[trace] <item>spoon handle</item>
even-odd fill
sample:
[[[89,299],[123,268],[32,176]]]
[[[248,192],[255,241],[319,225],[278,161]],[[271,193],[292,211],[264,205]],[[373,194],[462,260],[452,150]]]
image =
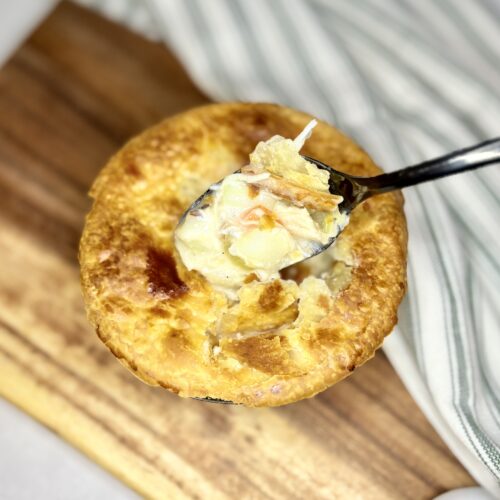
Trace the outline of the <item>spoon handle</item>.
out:
[[[393,172],[366,179],[357,178],[356,181],[368,188],[367,194],[368,196],[399,189],[425,182],[488,165],[496,162],[500,163],[500,138],[494,138],[473,146],[462,149],[438,158],[429,160],[422,163]]]

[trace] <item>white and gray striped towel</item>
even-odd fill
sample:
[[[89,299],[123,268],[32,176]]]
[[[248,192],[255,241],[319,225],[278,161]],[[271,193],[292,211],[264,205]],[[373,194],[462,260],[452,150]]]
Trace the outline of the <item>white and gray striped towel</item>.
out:
[[[164,40],[176,53],[196,83],[215,100],[269,101],[297,107],[334,124],[356,139],[386,170],[399,168],[500,134],[500,3],[496,0],[337,0],[105,0],[81,0],[153,38]],[[384,347],[387,355],[418,404],[459,459],[481,484],[500,497],[500,175],[497,165],[405,191],[410,240],[409,249],[409,293],[400,310],[399,330],[389,337]]]

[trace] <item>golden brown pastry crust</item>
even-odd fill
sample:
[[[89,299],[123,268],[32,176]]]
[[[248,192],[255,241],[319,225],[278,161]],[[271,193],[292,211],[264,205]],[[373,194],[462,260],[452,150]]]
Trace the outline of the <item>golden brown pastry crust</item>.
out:
[[[312,117],[298,111],[271,104],[228,103],[204,106],[170,118],[147,130],[124,146],[105,166],[92,187],[93,207],[87,218],[80,246],[81,279],[88,316],[99,336],[117,358],[145,382],[165,387],[183,396],[219,398],[251,406],[272,406],[286,404],[318,393],[343,378],[371,357],[397,321],[397,308],[405,292],[407,235],[401,193],[386,194],[368,200],[352,212],[350,223],[338,240],[334,251],[348,255],[349,262],[333,264],[331,293],[321,293],[308,302],[296,300],[298,286],[291,280],[278,280],[265,284],[254,282],[245,287],[245,298],[229,310],[226,297],[213,289],[199,273],[186,270],[174,249],[172,235],[180,215],[209,185],[248,162],[248,156],[258,142],[277,134],[294,138]],[[351,174],[366,176],[381,172],[370,158],[351,140],[329,125],[320,122],[301,152]],[[349,279],[340,282],[335,276],[339,268],[349,267]],[[307,266],[299,266],[294,275],[303,274]],[[212,349],[215,341],[220,355]]]

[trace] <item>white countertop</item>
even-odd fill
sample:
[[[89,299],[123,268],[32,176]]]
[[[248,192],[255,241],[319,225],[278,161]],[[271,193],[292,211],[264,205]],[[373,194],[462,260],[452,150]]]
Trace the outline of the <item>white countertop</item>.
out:
[[[88,500],[92,499],[121,500],[138,499],[137,495],[103,469],[48,429],[0,397],[0,500],[31,500],[36,499],[67,500]]]

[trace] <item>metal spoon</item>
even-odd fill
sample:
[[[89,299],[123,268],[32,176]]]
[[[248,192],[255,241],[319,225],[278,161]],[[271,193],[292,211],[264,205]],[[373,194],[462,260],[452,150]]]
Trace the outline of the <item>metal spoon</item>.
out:
[[[318,167],[330,173],[329,188],[331,194],[340,195],[344,198],[339,207],[340,212],[348,214],[357,206],[365,200],[375,195],[400,189],[495,163],[500,162],[500,138],[495,138],[483,142],[416,165],[392,172],[372,177],[363,177],[353,176],[338,171],[316,159],[303,155],[304,158]],[[181,217],[179,224],[183,221],[187,213],[202,208],[209,201],[209,197],[217,190],[222,180],[214,184],[191,205]],[[333,243],[340,233],[340,232],[325,244],[316,248],[314,252],[307,256],[304,260],[324,251]]]

